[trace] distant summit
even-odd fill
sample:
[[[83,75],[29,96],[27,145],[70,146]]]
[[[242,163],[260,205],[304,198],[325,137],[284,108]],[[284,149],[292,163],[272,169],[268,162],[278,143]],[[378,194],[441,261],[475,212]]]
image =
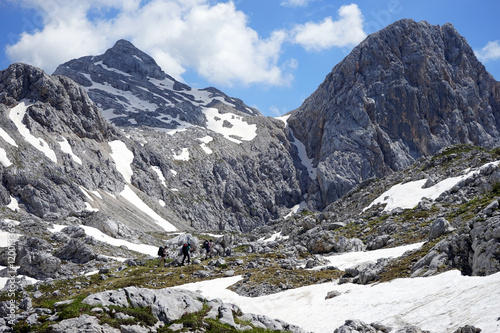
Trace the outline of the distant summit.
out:
[[[175,82],[173,78],[164,73],[160,67],[152,57],[137,48],[129,41],[122,39],[116,42],[114,46],[106,51],[103,55],[99,57],[104,65],[134,76],[137,79],[141,79],[152,78],[160,80],[167,78]]]
[[[380,177],[409,166],[420,157],[434,154],[444,147],[455,144],[470,144],[486,148],[497,147],[500,142],[500,86],[477,59],[473,51],[464,38],[449,24],[434,26],[427,23],[403,19],[369,36],[329,73],[317,90],[292,114],[288,121],[295,135],[305,144],[308,156],[313,160],[318,169],[318,179],[325,202],[337,200],[356,184],[370,177]]]
[[[161,69],[153,58],[137,48],[131,43],[125,40],[118,40],[114,46],[101,55],[95,56],[88,56],[72,60],[59,66],[53,75],[63,75],[69,77],[86,88],[91,99],[99,105],[104,112],[105,117],[114,124],[120,126],[145,126],[163,129],[172,130],[189,126],[207,126],[207,120],[202,108],[219,106],[223,109],[228,107],[246,115],[261,116],[259,111],[244,104],[241,100],[229,97],[215,88],[199,89],[194,89],[176,80]]]

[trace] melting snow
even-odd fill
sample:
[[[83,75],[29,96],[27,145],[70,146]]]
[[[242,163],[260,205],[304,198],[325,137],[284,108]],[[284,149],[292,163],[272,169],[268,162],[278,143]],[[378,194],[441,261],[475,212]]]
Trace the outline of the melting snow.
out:
[[[294,144],[298,151],[299,158],[301,159],[301,163],[305,166],[308,171],[308,174],[311,179],[316,179],[317,177],[317,170],[318,169],[313,166],[313,160],[308,157],[307,154],[306,149],[304,144],[295,137],[292,131],[290,131],[290,133],[293,138],[294,139],[292,143]],[[291,116],[287,115],[285,116],[277,117],[275,118],[284,122],[288,127],[287,119]]]
[[[18,147],[18,146],[13,138],[2,128],[0,128],[0,137],[8,143],[13,146]]]
[[[4,167],[8,167],[12,164],[7,155],[6,151],[2,148],[0,148],[0,161]]]
[[[13,107],[10,111],[9,116],[16,126],[20,134],[34,147],[46,155],[50,159],[55,163],[57,163],[57,158],[55,153],[43,139],[33,136],[30,131],[22,122],[27,109],[30,105],[26,100],[22,100],[17,106]]]
[[[213,137],[209,136],[204,136],[206,137],[198,138],[198,140],[202,142],[201,147],[205,152],[207,154],[211,154],[214,152],[206,145],[209,143],[212,141],[213,141]]]
[[[66,138],[63,138],[63,141],[59,143],[62,151],[70,155],[75,162],[81,165],[82,165],[82,161],[78,156],[74,154],[72,148]]]
[[[298,204],[291,208],[291,210],[284,218],[286,219],[298,213],[303,210],[308,205],[304,201],[299,204]]]
[[[176,227],[166,220],[159,215],[138,197],[128,185],[126,185],[124,190],[119,194],[124,198],[130,202],[134,205],[139,209],[148,215],[159,225],[166,231],[177,231]]]
[[[339,269],[342,270],[367,262],[372,263],[376,263],[378,259],[383,258],[390,258],[399,257],[403,255],[406,251],[410,251],[418,249],[425,243],[421,242],[402,246],[395,248],[386,248],[377,250],[360,252],[351,252],[347,253],[337,254],[329,256],[323,258],[330,262],[328,265],[320,266],[314,268],[315,271],[324,267],[333,265]]]
[[[207,119],[207,128],[222,135],[227,139],[231,141],[239,144],[243,141],[251,141],[257,136],[256,132],[257,126],[254,124],[249,124],[244,121],[242,117],[231,113],[220,113],[216,108],[205,108],[204,112]]]
[[[273,242],[277,240],[285,240],[289,238],[289,236],[282,236],[281,232],[276,232],[278,233],[275,233],[268,238],[261,238],[257,240],[260,242],[265,242],[263,243]]]
[[[258,314],[280,319],[314,333],[330,333],[349,319],[359,319],[367,323],[378,322],[399,329],[407,325],[415,325],[433,333],[452,332],[458,328],[467,324],[481,328],[483,333],[494,333],[500,331],[500,323],[497,319],[500,312],[500,287],[500,273],[484,277],[462,277],[458,271],[450,271],[433,277],[397,279],[390,282],[368,285],[360,285],[348,283],[339,285],[337,281],[319,284],[293,289],[270,295],[258,297],[243,297],[226,288],[241,280],[241,276],[230,277],[182,285],[175,288],[199,291],[209,299],[220,299],[225,302],[235,304],[241,308],[243,312]],[[368,252],[356,252],[338,255],[336,260],[332,260],[333,266],[342,266],[342,262],[352,261],[364,262]],[[408,248],[404,247],[391,249],[379,254],[383,256],[398,256]],[[326,294],[334,289],[342,295],[329,299],[325,299]],[[348,255],[350,259],[342,258]],[[368,260],[375,260],[374,256]]]
[[[180,154],[177,155],[175,152],[173,157],[175,161],[176,160],[189,161],[190,157],[188,148],[183,148]]]
[[[10,199],[11,197],[11,202],[6,206],[13,211],[19,211],[19,207],[18,200],[15,198],[11,196]]]
[[[129,77],[132,77],[132,75],[114,68],[106,66],[103,62],[104,61],[100,61],[98,62],[97,62],[93,65],[99,65],[105,69],[105,70],[114,72],[121,75]]]
[[[426,179],[395,185],[377,198],[367,207],[363,210],[365,210],[377,204],[387,204],[384,211],[390,211],[396,208],[410,209],[415,207],[424,197],[433,200],[439,197],[442,193],[449,190],[461,181],[470,177],[478,173],[481,169],[493,165],[498,166],[500,161],[488,163],[479,169],[470,171],[461,176],[448,178],[428,188],[422,188],[427,181]]]
[[[117,247],[121,246],[125,246],[129,249],[134,251],[148,255],[155,256],[157,251],[157,247],[149,245],[132,243],[132,242],[121,239],[117,239],[107,235],[102,232],[98,229],[93,227],[82,225],[78,225],[85,230],[86,235],[94,237],[97,240]],[[60,232],[64,228],[68,226],[64,225],[58,225],[54,224],[54,228],[48,230],[53,233]]]
[[[160,180],[162,185],[165,187],[167,187],[166,182],[166,180],[161,170],[158,166],[151,166],[152,170],[157,174]]]
[[[133,172],[131,167],[134,157],[133,153],[128,149],[124,142],[117,140],[108,143],[112,150],[111,156],[115,163],[116,169],[121,173],[124,178],[126,182],[130,183]]]

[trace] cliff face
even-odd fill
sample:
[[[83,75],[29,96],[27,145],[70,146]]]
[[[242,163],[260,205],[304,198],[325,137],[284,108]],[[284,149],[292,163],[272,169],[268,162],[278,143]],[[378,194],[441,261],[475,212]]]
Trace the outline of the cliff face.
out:
[[[318,180],[324,201],[329,202],[337,199],[362,180],[375,176],[379,177],[408,166],[421,156],[430,156],[446,146],[459,143],[476,145],[485,148],[493,148],[500,143],[500,112],[499,85],[478,60],[464,38],[449,24],[442,26],[433,26],[425,22],[415,22],[411,20],[401,20],[368,37],[328,74],[325,80],[313,94],[289,117],[289,123],[296,137],[304,142],[309,156],[313,158],[318,170]]]

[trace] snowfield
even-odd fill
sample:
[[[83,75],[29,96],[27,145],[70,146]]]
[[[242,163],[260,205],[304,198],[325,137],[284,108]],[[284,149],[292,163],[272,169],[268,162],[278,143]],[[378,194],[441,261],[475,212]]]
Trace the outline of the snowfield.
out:
[[[293,289],[270,295],[254,298],[240,296],[226,288],[243,278],[238,276],[182,285],[175,288],[199,291],[208,299],[218,299],[239,306],[243,312],[265,315],[272,318],[280,319],[315,333],[330,333],[350,319],[359,319],[367,323],[379,322],[387,326],[398,329],[408,325],[414,325],[434,333],[452,332],[465,325],[471,325],[482,329],[482,333],[499,333],[500,329],[500,273],[484,277],[467,277],[454,270],[433,277],[397,279],[389,282],[369,285],[360,285],[348,283],[339,285],[337,281]],[[358,263],[364,260],[367,252],[357,252],[337,256],[338,262],[331,260],[332,265],[342,266],[346,256]],[[340,296],[325,300],[327,293],[334,290],[340,292]],[[401,248],[394,248],[395,255],[401,253]],[[390,254],[386,249],[385,255]]]

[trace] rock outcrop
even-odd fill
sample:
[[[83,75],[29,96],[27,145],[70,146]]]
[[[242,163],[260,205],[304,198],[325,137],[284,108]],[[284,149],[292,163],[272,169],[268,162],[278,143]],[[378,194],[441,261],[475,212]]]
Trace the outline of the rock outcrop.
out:
[[[449,24],[438,26],[406,19],[394,23],[386,28],[369,36],[335,67],[315,92],[296,110],[291,113],[288,122],[295,136],[305,144],[308,155],[317,167],[318,181],[322,196],[322,202],[328,204],[345,194],[355,185],[371,177],[381,177],[411,165],[420,157],[433,155],[444,147],[455,144],[471,144],[489,149],[498,146],[500,139],[500,86],[476,58],[473,51],[464,38]]]

